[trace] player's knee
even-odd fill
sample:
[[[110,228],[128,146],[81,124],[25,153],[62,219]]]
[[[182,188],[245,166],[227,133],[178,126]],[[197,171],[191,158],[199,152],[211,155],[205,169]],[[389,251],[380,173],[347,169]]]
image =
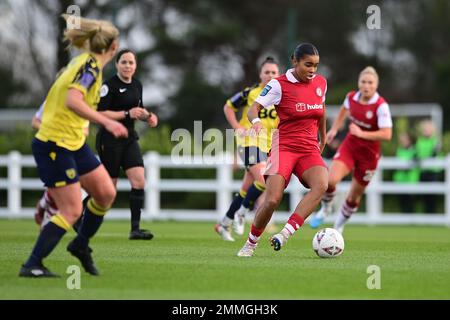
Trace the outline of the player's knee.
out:
[[[131,181],[131,185],[133,189],[144,189],[145,187],[145,179],[136,179]]]
[[[338,182],[339,182],[336,178],[331,175],[330,174],[328,181],[328,188],[335,189]]]
[[[109,202],[109,207],[114,202],[117,192],[115,188],[109,188],[105,195],[105,201]]]
[[[313,181],[315,182],[311,184],[310,189],[310,196],[316,199],[318,199],[320,200],[327,190],[328,188],[328,181],[325,179],[318,181]]]
[[[270,196],[266,196],[265,205],[267,208],[272,210],[276,209],[279,204],[282,198],[276,195],[272,195]]]
[[[113,186],[109,187],[106,187],[102,189],[102,190],[96,199],[95,199],[97,203],[103,207],[110,207],[114,201],[117,192]]]
[[[80,218],[82,213],[82,209],[80,207],[80,210],[76,212],[75,211],[68,214],[68,216],[66,218],[68,222],[72,225]]]
[[[359,206],[360,200],[361,202],[361,198],[362,197],[358,196],[349,195],[348,197],[347,195],[346,201],[351,204],[353,205],[351,206]]]
[[[81,215],[83,210],[82,207],[81,202],[78,206],[78,204],[72,204],[74,205],[70,206],[70,209],[62,211],[61,209],[59,213],[65,218],[65,219],[68,223],[72,225],[78,220]]]
[[[316,187],[317,192],[321,195],[322,195],[328,190],[329,186],[329,184],[327,180],[323,180],[325,181],[319,181]]]

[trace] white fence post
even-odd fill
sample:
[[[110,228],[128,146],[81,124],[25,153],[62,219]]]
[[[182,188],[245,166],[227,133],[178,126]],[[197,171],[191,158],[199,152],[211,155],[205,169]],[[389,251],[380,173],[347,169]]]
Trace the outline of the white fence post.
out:
[[[371,188],[370,192],[367,192],[366,203],[366,212],[368,220],[368,225],[374,225],[381,215],[382,205],[383,201],[382,200],[382,195],[380,192],[381,182],[382,184],[383,171],[382,169],[378,169],[372,178],[370,183],[369,188]]]
[[[218,219],[220,219],[227,210],[231,202],[231,191],[233,179],[233,175],[232,166],[228,160],[229,155],[225,154],[224,160],[221,164],[219,161],[216,165],[216,174],[218,189],[216,192],[216,210]]]
[[[20,187],[21,179],[21,154],[17,151],[12,151],[9,153],[8,166],[8,211],[13,215],[19,215],[21,208],[21,185]]]
[[[445,192],[445,212],[446,224],[449,228],[450,226],[450,155],[447,155],[445,159],[445,187],[446,185]]]
[[[150,152],[146,154],[146,170],[146,184],[145,207],[145,211],[147,216],[152,219],[156,218],[159,214],[160,210],[160,191],[159,187],[160,183],[160,158],[158,153],[154,152]]]

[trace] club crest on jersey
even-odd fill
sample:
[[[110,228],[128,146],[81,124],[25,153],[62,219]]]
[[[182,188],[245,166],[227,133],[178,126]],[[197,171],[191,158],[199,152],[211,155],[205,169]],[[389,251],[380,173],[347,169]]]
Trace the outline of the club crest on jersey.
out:
[[[371,119],[373,116],[373,112],[370,110],[366,112],[366,117],[367,119]]]
[[[323,93],[320,87],[317,87],[316,90],[316,95],[320,97],[322,97]]]
[[[76,170],[73,168],[69,169],[67,169],[66,172],[67,177],[70,179],[74,179],[76,175]]]
[[[266,85],[260,94],[260,96],[266,96],[267,94],[272,88],[270,85]]]

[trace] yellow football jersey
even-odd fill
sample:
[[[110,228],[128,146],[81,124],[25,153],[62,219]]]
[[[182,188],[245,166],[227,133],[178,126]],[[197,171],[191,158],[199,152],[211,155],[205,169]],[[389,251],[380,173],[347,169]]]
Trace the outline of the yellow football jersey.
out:
[[[66,106],[66,101],[68,90],[72,88],[76,89],[83,93],[85,102],[93,109],[97,110],[97,105],[100,99],[100,90],[102,83],[102,76],[101,67],[94,57],[88,53],[84,53],[71,60],[66,69],[58,78],[54,83],[47,96],[43,110],[41,126],[35,137],[42,141],[54,141],[57,145],[72,151],[78,150],[85,142],[86,137],[82,129],[89,125],[89,121],[81,117]]]
[[[259,117],[264,127],[260,134],[256,137],[252,136],[243,136],[236,135],[236,141],[238,146],[246,147],[251,146],[256,146],[265,152],[269,152],[271,146],[273,129],[274,130],[278,127],[279,120],[274,106],[269,106],[271,107],[262,109],[259,113]],[[239,123],[246,128],[251,128],[252,124],[247,117],[247,113],[250,107],[261,92],[264,87],[260,85],[254,85],[256,86],[246,88],[226,101],[227,106],[234,110],[236,113],[240,109],[242,109],[242,115]]]

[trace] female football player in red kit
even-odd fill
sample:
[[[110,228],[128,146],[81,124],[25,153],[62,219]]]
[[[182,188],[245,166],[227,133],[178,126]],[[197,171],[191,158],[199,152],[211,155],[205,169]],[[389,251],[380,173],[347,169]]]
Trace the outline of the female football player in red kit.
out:
[[[290,236],[298,229],[317,206],[327,188],[328,176],[327,168],[321,157],[321,153],[326,143],[326,131],[325,96],[327,88],[326,79],[316,73],[319,62],[319,54],[317,48],[311,44],[305,43],[297,46],[292,57],[293,68],[288,70],[285,74],[269,82],[248,111],[248,118],[253,124],[252,129],[257,135],[262,128],[261,120],[257,117],[259,110],[274,105],[280,120],[278,129],[273,135],[270,153],[265,172],[266,184],[266,197],[263,203],[257,210],[248,239],[243,247],[237,254],[241,257],[251,257],[254,253],[260,237],[273,213],[281,201],[284,191],[293,172],[305,186],[310,188],[310,192],[305,195],[298,205],[281,232],[271,237],[271,245],[278,251],[287,241]]]
[[[377,91],[379,80],[376,70],[372,67],[367,67],[359,74],[358,91],[352,91],[348,93],[337,117],[327,135],[327,141],[331,142],[334,138],[348,116],[350,120],[349,132],[333,158],[329,171],[328,188],[322,200],[321,208],[317,214],[313,216],[310,222],[311,227],[316,228],[321,224],[326,216],[331,213],[332,201],[336,192],[336,185],[351,172],[353,176],[350,190],[335,220],[334,228],[342,234],[345,224],[353,213],[357,211],[360,201],[365,190],[375,172],[381,153],[380,141],[390,141],[392,134],[392,121],[389,107],[385,100]]]

